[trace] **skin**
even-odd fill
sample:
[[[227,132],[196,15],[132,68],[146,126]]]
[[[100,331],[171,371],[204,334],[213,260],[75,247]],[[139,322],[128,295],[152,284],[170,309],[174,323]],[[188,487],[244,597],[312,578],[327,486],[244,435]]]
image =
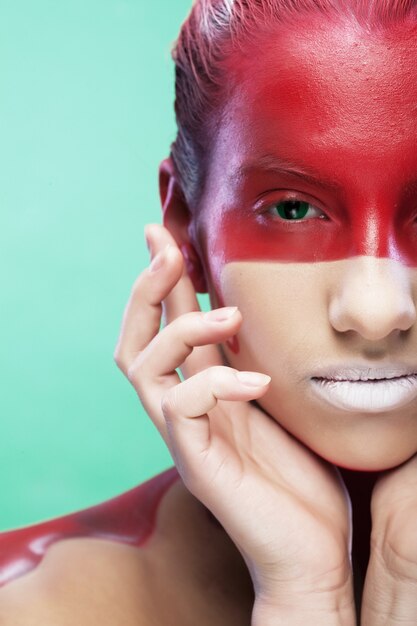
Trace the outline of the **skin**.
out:
[[[51,531],[62,532],[61,537],[50,544],[35,568],[25,575],[16,577],[0,589],[0,625],[5,626],[56,626],[101,624],[105,626],[148,626],[152,624],[178,624],[189,626],[195,625],[195,615],[199,615],[204,626],[215,623],[236,626],[250,623],[250,613],[253,600],[250,578],[241,564],[241,557],[229,538],[196,499],[185,489],[176,472],[173,468],[122,496],[99,507],[30,528],[32,537],[47,537]],[[7,556],[7,564],[11,566],[10,533],[0,537],[1,566]],[[161,489],[165,491],[155,515],[147,515],[161,493]],[[22,531],[15,531],[15,541],[23,543]],[[15,545],[15,565],[19,564],[20,553]],[[78,530],[78,535],[71,535],[69,525]],[[62,531],[62,521],[67,525],[66,535]],[[105,525],[108,533],[102,533]],[[27,542],[29,548],[35,544]]]
[[[40,524],[0,534],[0,587],[30,572],[40,564],[51,546],[63,539],[80,537],[85,538],[113,540],[122,543],[139,547],[145,546],[154,533],[158,510],[161,502],[174,481],[178,480],[177,472],[171,470],[150,481],[112,500],[82,511]]]
[[[262,65],[255,50],[231,59],[228,65],[230,88],[214,144],[211,149],[203,195],[197,207],[184,207],[175,190],[175,174],[169,161],[161,166],[165,221],[182,249],[197,250],[201,259],[188,268],[197,290],[204,281],[209,287],[213,305],[238,305],[244,319],[236,339],[223,342],[222,354],[228,364],[239,369],[256,369],[273,377],[268,391],[256,401],[267,413],[321,457],[340,466],[354,506],[354,549],[364,578],[369,555],[370,505],[372,510],[372,548],[362,613],[363,624],[393,624],[407,615],[411,625],[416,618],[414,601],[383,582],[404,576],[393,565],[392,553],[400,554],[412,589],[416,577],[410,574],[415,553],[410,525],[415,517],[415,482],[403,479],[415,475],[416,429],[415,404],[382,414],[348,413],[332,408],[311,395],[308,381],[323,364],[340,365],[353,363],[376,367],[398,361],[415,371],[416,312],[415,204],[412,197],[417,173],[415,95],[414,33],[406,27],[398,27],[370,37],[351,24],[332,25],[315,23],[310,17],[308,22],[281,38],[278,31],[262,39]],[[297,224],[279,221],[275,206],[284,199],[308,201],[315,218]],[[387,477],[378,473],[401,464],[405,464]],[[346,469],[374,471],[363,477]],[[403,607],[399,612],[386,606]]]
[[[34,623],[91,623],[91,615],[102,623],[197,623],[270,625],[315,623],[324,626],[391,626],[416,624],[417,544],[415,539],[417,439],[414,405],[389,414],[344,414],[325,405],[309,392],[309,380],[322,364],[343,364],[354,357],[358,362],[386,363],[395,358],[414,367],[416,271],[412,193],[417,171],[415,114],[417,76],[413,61],[414,35],[404,28],[369,37],[351,25],[317,24],[310,18],[285,36],[278,30],[262,40],[262,64],[253,50],[229,60],[229,95],[209,161],[205,190],[198,208],[185,206],[170,160],[161,165],[161,193],[166,229],[155,225],[146,231],[153,263],[136,281],[127,307],[115,356],[170,450],[181,477],[161,500],[152,534],[142,548],[100,544],[58,542],[34,574],[9,585],[0,601],[4,626],[15,624],[17,611],[24,626]],[[276,203],[287,197],[314,204],[314,218],[283,226],[273,211]],[[194,288],[206,281],[214,306],[222,306],[207,316],[199,312]],[[350,551],[351,534],[363,560],[352,569]],[[158,607],[157,600],[168,587],[173,590],[172,603]],[[207,508],[219,520],[220,527],[207,520]],[[214,596],[207,590],[207,580],[216,581]],[[182,250],[187,250],[189,276],[185,272]],[[271,172],[271,159],[259,158],[274,153],[275,171]],[[163,306],[166,327],[159,331]],[[354,582],[359,589],[355,613]],[[180,367],[185,378],[182,383],[176,371]],[[105,588],[117,599],[110,603]],[[22,610],[20,598],[30,598]]]
[[[407,28],[365,38],[359,28],[345,24],[328,29],[310,20],[308,29],[301,24],[289,37],[266,37],[262,41],[262,66],[254,52],[231,60],[227,63],[233,85],[208,167],[206,188],[195,227],[215,301],[238,306],[245,320],[238,336],[240,354],[225,348],[227,360],[234,368],[259,370],[273,377],[270,388],[259,404],[295,436],[328,461],[354,470],[383,470],[402,463],[417,451],[417,421],[414,403],[393,412],[353,415],[329,405],[311,393],[311,379],[323,366],[357,363],[376,367],[398,360],[417,371],[416,293],[417,285],[417,208],[414,195],[417,179],[417,139],[415,44]],[[311,203],[308,218],[297,222],[281,219],[275,206],[285,198]]]

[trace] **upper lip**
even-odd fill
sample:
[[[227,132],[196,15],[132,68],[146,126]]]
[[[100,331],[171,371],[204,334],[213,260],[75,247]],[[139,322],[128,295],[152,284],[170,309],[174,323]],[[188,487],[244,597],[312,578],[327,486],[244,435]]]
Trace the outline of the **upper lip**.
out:
[[[378,365],[380,366],[357,364],[347,365],[324,368],[311,377],[314,379],[325,379],[337,381],[363,381],[389,379],[416,375],[417,371],[417,367],[395,364]]]

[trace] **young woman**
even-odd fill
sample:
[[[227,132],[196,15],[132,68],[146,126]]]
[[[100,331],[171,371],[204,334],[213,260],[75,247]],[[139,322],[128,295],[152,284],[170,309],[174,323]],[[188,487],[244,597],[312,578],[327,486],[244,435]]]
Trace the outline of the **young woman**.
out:
[[[177,468],[101,507],[4,536],[4,581],[9,582],[0,593],[0,624],[236,625],[415,625],[417,621],[417,272],[417,3],[405,0],[198,0],[176,46],[178,135],[170,157],[160,165],[160,188],[165,226],[150,225],[146,233],[153,263],[136,281],[125,314],[115,357],[171,451]],[[195,291],[209,291],[213,311],[199,312]],[[166,328],[159,330],[162,311]]]

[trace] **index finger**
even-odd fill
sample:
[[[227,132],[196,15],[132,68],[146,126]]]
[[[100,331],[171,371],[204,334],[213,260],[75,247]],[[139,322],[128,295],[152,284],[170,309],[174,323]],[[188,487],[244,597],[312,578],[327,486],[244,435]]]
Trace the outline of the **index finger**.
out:
[[[167,325],[182,314],[195,311],[200,311],[198,300],[191,280],[184,265],[184,269],[181,277],[169,294],[164,300],[164,320]],[[169,245],[173,246],[179,249],[178,244],[167,228],[158,224],[149,224],[145,230],[146,236],[152,246],[152,257]]]
[[[186,313],[194,311],[201,311],[195,290],[184,264],[184,270],[182,276],[168,295],[163,301],[164,319],[166,324]],[[196,347],[181,367],[182,374],[187,378],[209,367],[215,366],[223,364],[223,360],[219,349],[213,345]],[[178,244],[168,229],[161,225],[154,224],[147,226],[146,233],[147,237],[152,240],[152,251],[154,255],[169,244],[178,248]]]

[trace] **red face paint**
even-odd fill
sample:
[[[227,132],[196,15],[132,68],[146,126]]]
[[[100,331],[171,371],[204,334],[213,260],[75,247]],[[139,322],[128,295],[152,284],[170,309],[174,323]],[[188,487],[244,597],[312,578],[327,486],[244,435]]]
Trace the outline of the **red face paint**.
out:
[[[416,57],[417,35],[403,27],[376,35],[367,35],[356,26],[314,25],[309,16],[309,22],[289,31],[277,30],[273,36],[268,35],[244,56],[237,53],[229,62],[231,94],[227,101],[212,153],[200,216],[200,231],[207,263],[216,292],[220,294],[220,275],[223,265],[234,261],[307,262],[332,261],[362,255],[391,258],[410,266],[417,267],[417,68]],[[311,219],[283,220],[274,207],[284,201],[309,203]]]
[[[91,538],[104,539],[138,547],[143,546],[153,533],[158,509],[164,495],[172,484],[179,478],[176,468],[172,468],[138,487],[101,505],[44,523],[14,531],[0,533],[0,587],[29,572],[38,565],[51,545],[64,539],[75,538]]]

